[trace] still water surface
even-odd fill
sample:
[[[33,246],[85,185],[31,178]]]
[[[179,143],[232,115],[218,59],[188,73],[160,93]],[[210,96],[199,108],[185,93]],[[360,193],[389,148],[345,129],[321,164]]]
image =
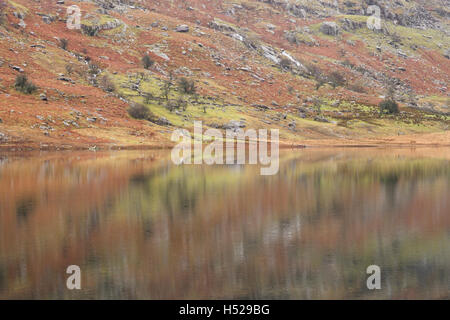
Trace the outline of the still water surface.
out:
[[[265,298],[309,299],[450,298],[450,149],[307,149],[281,152],[280,172],[274,176],[260,176],[257,166],[174,166],[167,151],[139,151],[64,153],[47,153],[24,155],[7,154],[0,156],[0,299],[26,298],[87,299],[148,299]],[[77,264],[82,270],[82,291],[66,290],[66,267]],[[371,291],[366,288],[366,267],[373,264],[381,266],[382,290]]]

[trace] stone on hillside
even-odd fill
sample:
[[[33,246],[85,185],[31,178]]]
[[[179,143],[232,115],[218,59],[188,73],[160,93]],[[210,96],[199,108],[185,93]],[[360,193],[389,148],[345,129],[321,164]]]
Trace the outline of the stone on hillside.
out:
[[[18,25],[22,28],[26,28],[27,24],[25,23],[23,19],[21,19]]]
[[[224,128],[222,129],[227,129],[236,130],[240,128],[245,128],[246,126],[244,122],[242,121],[234,120],[230,120],[228,123],[222,126]]]
[[[25,71],[23,69],[18,66],[11,66],[12,69],[19,72],[23,73]]]
[[[445,53],[444,52],[444,57],[447,57],[445,58],[450,59],[450,49],[447,49]]]
[[[338,25],[334,22],[323,22],[320,27],[320,31],[323,33],[327,35],[334,36],[338,35],[339,31],[339,29]]]
[[[24,19],[25,17],[24,13],[18,12],[13,12],[13,14],[16,18],[20,19]]]
[[[67,77],[63,76],[59,76],[57,79],[61,81],[73,83],[75,82],[71,79]]]
[[[157,121],[151,121],[159,125],[164,126],[170,126],[172,125],[170,121],[166,118],[165,117],[161,117],[156,120]]]
[[[315,119],[314,120],[318,122],[320,122],[329,123],[330,121],[324,117],[322,116],[317,116],[313,118]]]
[[[178,32],[189,32],[189,26],[185,25],[180,25],[176,27],[175,31]]]
[[[403,50],[398,50],[397,53],[400,57],[404,58],[408,58],[407,54],[402,51]]]
[[[52,20],[49,16],[44,16],[46,15],[42,16],[42,19],[44,23],[49,24],[53,21]]]

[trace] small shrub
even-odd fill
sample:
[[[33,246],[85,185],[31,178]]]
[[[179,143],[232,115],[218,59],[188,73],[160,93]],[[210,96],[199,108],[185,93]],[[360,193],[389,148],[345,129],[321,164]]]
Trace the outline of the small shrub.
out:
[[[390,99],[386,99],[379,104],[380,111],[381,113],[386,112],[390,114],[397,114],[399,111],[399,107],[397,103],[394,100]]]
[[[91,75],[98,75],[101,71],[98,65],[97,65],[93,63],[89,63],[88,72]]]
[[[313,64],[306,64],[306,66],[308,73],[312,76],[317,79],[318,78],[322,76],[323,74],[322,70],[317,66]]]
[[[327,82],[327,79],[324,77],[319,77],[315,79],[317,80],[315,81],[317,81],[315,89],[317,90]]]
[[[182,78],[179,79],[178,84],[182,92],[186,93],[187,94],[193,94],[196,92],[195,83],[193,80],[182,77]]]
[[[358,72],[362,74],[364,74],[368,72],[368,69],[366,67],[359,65],[361,66],[358,66],[354,69]]]
[[[67,64],[65,67],[66,73],[69,75],[71,75],[74,70],[73,65],[71,64]]]
[[[144,100],[145,104],[149,104],[150,102],[151,101],[155,99],[155,98],[152,93],[148,92],[146,93],[144,93]]]
[[[313,77],[316,81],[316,87],[315,89],[317,90],[327,82],[327,77],[319,67],[313,64],[306,64],[306,68],[309,75]]]
[[[187,107],[187,102],[181,97],[179,97],[177,101],[177,107],[180,108],[184,111],[186,111]]]
[[[0,25],[4,23],[5,21],[5,13],[6,3],[2,0],[0,2]]]
[[[316,97],[313,100],[313,104],[318,113],[320,114],[321,112],[322,105],[324,104],[323,99]]]
[[[38,89],[37,88],[30,80],[29,82],[28,78],[24,75],[18,75],[16,78],[14,87],[19,91],[26,94],[31,94]]]
[[[165,81],[162,89],[162,96],[166,99],[164,100],[169,101],[169,97],[171,89],[173,85],[173,80],[174,76],[171,70],[169,73],[169,79]]]
[[[355,68],[354,67],[354,64],[350,62],[352,61],[348,60],[350,59],[346,59],[342,62],[343,66],[350,68],[351,69]]]
[[[174,112],[172,111],[179,108],[177,101],[170,100],[165,104],[165,108],[169,110],[170,112]]]
[[[145,55],[142,59],[142,63],[144,68],[147,69],[149,69],[152,65],[153,67],[154,61],[149,57],[151,56]]]
[[[343,75],[339,72],[338,71],[334,71],[328,76],[328,80],[335,89],[337,86],[341,86],[345,84],[345,79]]]
[[[289,94],[292,95],[293,94],[295,89],[293,88],[295,87],[293,87],[289,85],[288,84],[287,89]]]
[[[367,91],[366,87],[363,82],[359,81],[356,82],[352,84],[348,85],[348,89],[355,92],[362,93],[367,93]]]
[[[170,81],[165,81],[162,90],[162,95],[165,99],[167,102],[169,99],[170,91],[172,86],[172,82]]]
[[[68,46],[68,39],[63,39],[65,38],[61,39],[60,40],[60,47],[64,50],[66,50]]]
[[[114,84],[110,78],[106,75],[102,77],[100,84],[100,85],[102,89],[108,92],[114,92],[116,89]]]
[[[402,37],[396,32],[393,32],[395,33],[391,34],[392,40],[395,43],[399,43],[399,45],[402,41]]]
[[[127,110],[129,115],[133,118],[143,120],[141,119],[147,120],[150,118],[151,114],[149,109],[143,105],[137,103],[133,103]]]

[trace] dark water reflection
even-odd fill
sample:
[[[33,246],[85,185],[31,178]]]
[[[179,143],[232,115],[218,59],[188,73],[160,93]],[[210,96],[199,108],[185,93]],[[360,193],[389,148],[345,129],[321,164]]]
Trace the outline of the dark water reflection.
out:
[[[280,174],[270,177],[259,176],[259,168],[252,166],[172,166],[167,152],[65,153],[27,156],[3,155],[0,162],[0,298],[139,298],[283,298],[296,299],[375,298],[448,298],[450,278],[450,149],[384,150],[321,149],[281,152]],[[373,264],[380,265],[382,272],[382,290],[369,291],[366,286],[366,267]],[[66,266],[79,265],[82,271],[82,291],[66,290]]]

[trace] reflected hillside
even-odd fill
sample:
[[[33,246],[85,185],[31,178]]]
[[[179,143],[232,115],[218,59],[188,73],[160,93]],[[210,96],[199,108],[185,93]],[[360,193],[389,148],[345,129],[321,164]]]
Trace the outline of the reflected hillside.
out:
[[[267,177],[260,176],[258,166],[173,166],[169,152],[139,152],[48,154],[26,157],[3,156],[0,169],[0,298],[192,298],[252,298],[325,299],[348,298],[449,298],[450,254],[448,249],[450,224],[450,151],[446,149],[433,150],[333,149],[282,151],[279,175]],[[82,272],[82,291],[67,291],[65,268],[72,264],[80,265]],[[378,264],[382,271],[382,290],[375,292],[366,289],[366,266]]]

